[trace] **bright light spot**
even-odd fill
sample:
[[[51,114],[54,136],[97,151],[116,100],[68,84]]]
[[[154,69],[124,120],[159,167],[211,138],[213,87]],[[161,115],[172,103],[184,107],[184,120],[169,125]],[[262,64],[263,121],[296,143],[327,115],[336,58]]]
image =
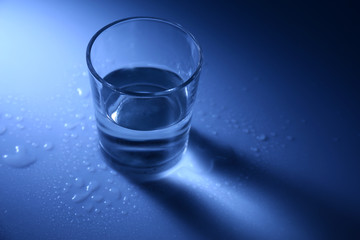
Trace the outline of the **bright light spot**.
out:
[[[77,91],[79,96],[82,96],[83,92],[82,89],[78,88],[76,89]]]

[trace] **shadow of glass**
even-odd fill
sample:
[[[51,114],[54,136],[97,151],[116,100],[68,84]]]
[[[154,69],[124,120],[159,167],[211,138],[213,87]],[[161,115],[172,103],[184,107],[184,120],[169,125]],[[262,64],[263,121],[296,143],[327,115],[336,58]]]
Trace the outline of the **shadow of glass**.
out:
[[[237,179],[245,176],[247,186],[265,196],[265,202],[267,197],[276,201],[285,208],[288,214],[298,221],[292,224],[299,225],[300,230],[309,230],[311,239],[321,238],[328,239],[360,239],[354,237],[360,236],[358,228],[359,219],[357,215],[344,209],[343,205],[334,203],[321,193],[312,191],[311,186],[303,186],[277,175],[273,174],[252,161],[249,157],[242,156],[231,148],[205,136],[193,128],[190,133],[189,145],[188,149],[192,152],[197,165],[201,165],[209,174],[229,179]],[[154,179],[158,181],[139,181],[130,176],[129,179],[139,186],[145,193],[158,201],[190,229],[205,239],[254,239],[255,234],[245,227],[235,223],[230,225],[220,220],[221,210],[215,211],[198,196],[194,190],[185,185],[166,177]]]
[[[259,164],[255,164],[253,160],[248,157],[240,156],[230,147],[219,144],[218,142],[206,137],[195,129],[192,129],[190,145],[197,161],[206,161],[209,159],[215,159],[212,166],[211,174],[218,175],[231,179],[235,179],[241,176],[246,176],[247,180],[246,184],[263,195],[270,196],[287,209],[298,220],[301,225],[305,224],[307,228],[312,230],[316,235],[328,239],[360,239],[360,231],[358,227],[360,224],[360,218],[357,212],[350,212],[344,204],[332,201],[324,193],[313,190],[312,186],[300,184],[284,177],[280,175],[276,175],[267,170]]]

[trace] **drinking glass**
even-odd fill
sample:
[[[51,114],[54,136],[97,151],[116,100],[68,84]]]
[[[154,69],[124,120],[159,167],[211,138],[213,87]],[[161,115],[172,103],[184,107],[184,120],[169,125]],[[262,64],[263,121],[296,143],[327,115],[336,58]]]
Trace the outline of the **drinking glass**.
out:
[[[161,19],[146,17],[135,17],[116,21],[100,29],[91,39],[87,48],[86,57],[89,73],[100,145],[112,165],[127,172],[144,174],[161,172],[173,166],[179,161],[187,146],[193,106],[195,100],[202,63],[202,55],[200,46],[191,33],[178,24]]]

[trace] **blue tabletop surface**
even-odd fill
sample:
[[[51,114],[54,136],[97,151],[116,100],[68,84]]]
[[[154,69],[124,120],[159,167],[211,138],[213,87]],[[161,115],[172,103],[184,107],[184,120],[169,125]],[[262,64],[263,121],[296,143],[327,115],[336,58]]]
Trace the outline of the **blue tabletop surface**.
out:
[[[357,10],[352,3],[273,2],[189,1],[16,1],[2,0],[0,6],[0,240],[56,239],[360,239],[360,116],[359,33]],[[179,23],[195,35],[203,48],[204,62],[192,123],[188,150],[179,164],[164,178],[157,181],[141,183],[132,181],[114,170],[104,162],[99,146],[85,57],[87,43],[96,31],[110,22],[132,16],[150,16],[163,18]]]

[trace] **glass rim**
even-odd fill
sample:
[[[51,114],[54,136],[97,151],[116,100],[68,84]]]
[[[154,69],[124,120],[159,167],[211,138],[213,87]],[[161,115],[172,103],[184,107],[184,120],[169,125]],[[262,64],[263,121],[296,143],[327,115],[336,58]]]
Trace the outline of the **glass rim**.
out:
[[[180,24],[169,21],[164,19],[152,17],[131,17],[117,20],[103,27],[94,34],[90,40],[87,47],[86,52],[86,60],[88,68],[92,76],[98,81],[102,84],[121,94],[133,96],[158,96],[167,95],[172,92],[177,91],[187,86],[197,78],[200,73],[202,66],[203,59],[202,58],[202,50],[198,42],[192,34],[181,26]],[[94,68],[92,63],[90,54],[91,54],[92,47],[97,38],[106,30],[115,25],[122,23],[134,21],[139,21],[137,20],[142,20],[165,23],[174,27],[180,30],[187,35],[191,37],[196,46],[199,53],[199,59],[196,69],[192,75],[185,81],[175,87],[160,91],[154,92],[145,93],[141,92],[136,92],[125,90],[120,90],[115,87],[111,84],[107,82],[101,77],[99,75]]]

